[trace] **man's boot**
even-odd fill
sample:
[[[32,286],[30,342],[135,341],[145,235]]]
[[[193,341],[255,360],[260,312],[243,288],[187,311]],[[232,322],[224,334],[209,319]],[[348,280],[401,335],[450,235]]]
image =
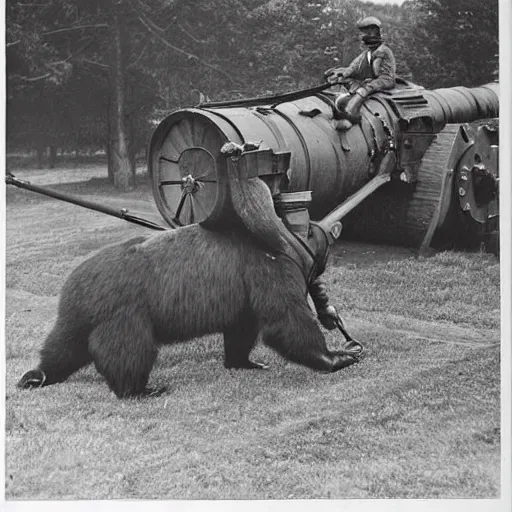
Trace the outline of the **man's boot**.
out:
[[[346,118],[345,109],[347,104],[350,100],[352,96],[349,92],[341,92],[336,98],[334,102],[334,110],[333,121],[332,123],[334,128],[339,131],[346,131],[352,127],[352,123]]]
[[[338,131],[343,132],[348,131],[353,125],[353,123],[347,119],[336,119],[331,122],[333,128]]]
[[[353,94],[346,105],[345,110],[345,117],[353,124],[359,124],[361,120],[360,109],[366,98],[368,94],[366,90],[361,87]]]
[[[347,104],[351,98],[351,94],[347,92],[340,92],[335,99],[334,104],[335,108],[335,112],[336,118],[340,119],[345,117],[345,108]]]

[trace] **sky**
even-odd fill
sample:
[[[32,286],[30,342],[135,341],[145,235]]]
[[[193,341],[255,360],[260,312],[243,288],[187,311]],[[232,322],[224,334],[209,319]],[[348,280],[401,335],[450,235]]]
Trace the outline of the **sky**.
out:
[[[376,4],[396,4],[400,5],[406,0],[362,0],[360,1],[366,2],[370,1]]]

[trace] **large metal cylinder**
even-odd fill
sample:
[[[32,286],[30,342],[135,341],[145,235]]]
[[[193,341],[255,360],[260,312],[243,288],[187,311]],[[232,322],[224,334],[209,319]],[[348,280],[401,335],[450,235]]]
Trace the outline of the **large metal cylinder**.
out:
[[[419,129],[423,138],[423,151],[427,148],[435,133],[440,132],[447,123],[463,123],[499,115],[498,84],[493,83],[473,89],[459,87],[429,91],[417,86],[407,86],[390,93],[380,93],[370,96],[363,106],[361,123],[346,131],[337,131],[333,124],[333,109],[327,93],[287,102],[262,106],[220,106],[181,109],[171,114],[162,121],[154,132],[149,149],[149,170],[153,184],[156,203],[165,220],[170,223],[187,224],[204,220],[212,210],[219,192],[218,178],[227,164],[220,154],[221,145],[229,141],[238,143],[259,142],[261,149],[271,149],[276,152],[291,152],[289,192],[312,191],[310,214],[313,219],[320,219],[367,183],[374,177],[382,157],[382,147],[391,140],[397,149],[410,143],[401,131],[406,126],[414,136],[410,121],[414,118],[432,120]],[[407,116],[407,124],[399,122]]]
[[[332,108],[327,102],[317,97],[309,97],[273,107],[229,108],[192,108],[180,110],[167,117],[157,128],[152,138],[149,153],[149,168],[152,178],[157,205],[166,220],[173,215],[173,205],[179,204],[181,192],[180,179],[190,174],[201,182],[201,176],[214,180],[220,166],[225,165],[219,157],[219,150],[223,143],[230,141],[240,144],[259,141],[261,150],[268,148],[278,152],[291,151],[290,176],[290,191],[314,191],[310,210],[314,216],[324,215],[371,179],[376,167],[370,156],[376,154],[387,138],[382,123],[373,121],[374,111],[390,124],[394,123],[390,111],[382,103],[369,99],[370,109],[364,109],[362,124],[342,133],[332,127]],[[195,199],[202,199],[201,204],[197,204],[194,220],[207,213],[215,198],[211,181],[203,181]],[[184,216],[189,210],[182,210]]]

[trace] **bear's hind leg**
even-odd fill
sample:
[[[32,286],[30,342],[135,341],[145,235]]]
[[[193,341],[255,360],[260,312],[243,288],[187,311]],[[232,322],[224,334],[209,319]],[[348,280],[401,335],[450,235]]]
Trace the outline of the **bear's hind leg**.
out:
[[[22,388],[29,388],[40,387],[65,381],[69,376],[88,364],[92,361],[87,346],[88,329],[78,326],[73,322],[59,317],[57,322],[45,341],[40,353],[40,362],[37,368],[25,373],[16,386]]]
[[[149,315],[135,307],[126,307],[117,312],[112,318],[97,326],[91,334],[89,340],[89,349],[98,372],[105,378],[111,390],[120,398],[151,394],[146,387],[152,367],[157,356],[158,351],[153,334],[153,328]]]
[[[257,341],[259,331],[256,319],[248,313],[243,313],[234,325],[227,329],[223,332],[225,357],[224,366],[228,369],[267,369],[269,366],[261,362],[254,362],[249,359],[249,355]]]

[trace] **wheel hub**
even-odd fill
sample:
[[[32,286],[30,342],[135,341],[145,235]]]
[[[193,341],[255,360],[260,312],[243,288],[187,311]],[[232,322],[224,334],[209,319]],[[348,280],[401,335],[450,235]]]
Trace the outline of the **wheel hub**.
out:
[[[197,192],[200,188],[200,182],[194,178],[191,174],[182,177],[182,183],[181,188],[183,193],[186,194],[193,194]]]

